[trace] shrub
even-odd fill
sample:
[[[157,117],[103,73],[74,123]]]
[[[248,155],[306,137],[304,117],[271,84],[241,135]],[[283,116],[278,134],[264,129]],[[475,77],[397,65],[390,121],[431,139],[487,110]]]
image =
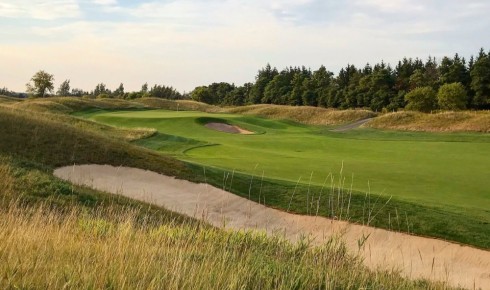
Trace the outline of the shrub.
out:
[[[436,92],[430,87],[420,87],[411,91],[405,95],[405,99],[408,103],[405,109],[424,112],[429,112],[435,109],[437,104],[436,99]]]
[[[446,84],[442,85],[439,90],[437,95],[438,103],[441,109],[448,110],[461,110],[466,109],[467,101],[467,94],[465,89],[463,85],[459,83],[454,83]]]

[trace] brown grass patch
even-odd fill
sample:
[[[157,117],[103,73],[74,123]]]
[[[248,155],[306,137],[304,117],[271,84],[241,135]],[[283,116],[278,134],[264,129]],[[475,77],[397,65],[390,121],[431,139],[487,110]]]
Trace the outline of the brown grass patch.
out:
[[[223,112],[247,115],[255,115],[267,118],[276,119],[289,119],[300,123],[312,125],[335,125],[352,122],[376,116],[374,112],[367,110],[339,110],[316,107],[302,106],[265,105],[253,105],[249,106],[237,107],[223,109]]]
[[[377,117],[363,126],[374,128],[383,129],[415,131],[440,132],[481,132],[486,133],[490,132],[490,111],[470,111],[452,112],[424,113],[409,111],[402,111],[400,112],[390,113]]]
[[[172,110],[177,111],[177,110],[188,111],[216,112],[222,110],[219,107],[198,102],[189,100],[170,100],[158,98],[141,98],[141,99],[134,100],[139,103],[143,104],[148,107],[153,108]]]

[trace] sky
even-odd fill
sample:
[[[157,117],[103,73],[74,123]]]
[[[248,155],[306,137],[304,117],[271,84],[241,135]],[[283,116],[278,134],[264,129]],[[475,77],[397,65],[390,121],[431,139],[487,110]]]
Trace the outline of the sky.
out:
[[[403,57],[453,56],[456,52],[465,57],[478,53],[480,48],[490,49],[490,0],[294,0],[211,0],[207,1],[189,0],[132,1],[128,0],[0,0],[0,86],[20,92],[25,90],[25,85],[38,70],[45,70],[55,76],[55,87],[68,78],[72,87],[91,91],[99,83],[104,83],[113,90],[122,82],[127,91],[139,90],[143,83],[172,86],[182,92],[189,92],[197,86],[223,81],[240,85],[246,82],[253,82],[258,70],[268,63],[280,69],[289,66],[305,66],[315,70],[322,64],[335,74],[348,63],[358,66],[383,61],[394,64]]]

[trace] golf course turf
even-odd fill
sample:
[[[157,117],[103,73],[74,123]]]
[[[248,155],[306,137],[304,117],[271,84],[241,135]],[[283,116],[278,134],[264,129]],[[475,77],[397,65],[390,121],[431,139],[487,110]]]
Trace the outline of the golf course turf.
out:
[[[287,121],[272,120],[251,116],[184,111],[149,110],[115,111],[92,110],[79,112],[75,115],[115,126],[134,128],[156,128],[158,133],[148,138],[136,141],[136,144],[167,154],[188,162],[199,172],[203,166],[208,167],[208,179],[222,186],[230,186],[230,190],[242,195],[247,195],[246,179],[251,184],[251,174],[255,179],[253,190],[249,184],[248,193],[251,198],[260,199],[260,193],[268,194],[265,204],[302,213],[315,214],[312,197],[306,196],[309,190],[319,192],[323,187],[331,189],[332,182],[346,189],[343,194],[353,192],[344,203],[352,203],[350,218],[357,222],[366,222],[367,213],[361,213],[362,203],[372,203],[378,205],[371,210],[379,214],[378,220],[369,221],[372,225],[395,229],[409,231],[419,234],[436,236],[488,248],[490,244],[485,234],[489,229],[490,214],[488,210],[490,199],[488,184],[490,157],[490,136],[486,134],[464,133],[427,133],[384,131],[362,128],[344,132],[333,132],[327,127],[309,126]],[[255,132],[251,135],[228,134],[204,127],[207,122],[222,122]],[[298,205],[293,190],[298,179],[302,206]],[[337,216],[323,207],[327,207],[326,203],[318,212],[324,215]],[[431,214],[421,214],[421,208],[430,210]],[[230,173],[234,171],[235,181],[230,180]],[[282,191],[271,184],[283,185]],[[420,216],[426,221],[417,220]],[[371,195],[368,200],[365,193]]]

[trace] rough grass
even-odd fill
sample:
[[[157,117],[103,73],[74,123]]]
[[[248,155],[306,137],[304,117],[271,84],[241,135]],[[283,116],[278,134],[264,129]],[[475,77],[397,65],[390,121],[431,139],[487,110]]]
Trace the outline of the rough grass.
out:
[[[185,164],[172,158],[164,156],[153,151],[120,141],[121,138],[131,139],[137,136],[145,136],[154,132],[146,130],[123,131],[99,124],[94,128],[86,122],[69,116],[46,114],[32,114],[27,111],[15,110],[0,107],[0,135],[2,139],[0,143],[0,153],[29,160],[55,168],[72,164],[108,164],[116,166],[129,166],[151,170],[173,176],[186,176],[189,172]],[[82,127],[72,124],[66,119],[74,119],[73,122],[79,122],[88,126]],[[97,133],[95,128],[105,128]]]
[[[412,282],[394,273],[368,271],[360,259],[348,254],[343,244],[337,240],[333,240],[320,247],[310,248],[306,240],[293,245],[278,237],[272,238],[259,233],[243,232],[227,232],[194,224],[153,223],[140,218],[131,210],[122,211],[110,209],[88,213],[76,207],[62,213],[42,206],[27,207],[11,204],[0,211],[0,288],[7,289],[151,289],[411,289],[415,288],[446,289],[445,285],[420,281]]]
[[[0,96],[0,105],[3,104],[9,104],[16,103],[22,101],[22,99],[18,98],[12,97],[1,95]]]
[[[247,106],[224,109],[224,112],[247,115],[254,115],[274,119],[285,119],[292,120],[299,123],[313,125],[335,125],[352,122],[363,119],[374,117],[377,115],[374,112],[366,110],[338,110],[315,107],[301,106],[302,107],[294,106],[268,105],[250,105],[252,106]]]
[[[70,113],[82,110],[95,109],[141,109],[145,107],[143,104],[119,99],[90,99],[70,97],[51,97],[53,98],[37,99],[29,99],[10,105],[14,108],[34,111],[39,112],[64,113]]]
[[[189,111],[217,112],[221,111],[221,108],[216,106],[189,100],[169,100],[158,98],[141,98],[141,99],[134,100],[138,102],[147,106],[147,107],[159,109]]]
[[[441,132],[479,132],[490,133],[490,111],[471,111],[449,112],[440,112],[432,114],[408,111],[402,111],[400,112],[390,113],[377,117],[363,126],[379,129],[401,130],[412,131]]]

